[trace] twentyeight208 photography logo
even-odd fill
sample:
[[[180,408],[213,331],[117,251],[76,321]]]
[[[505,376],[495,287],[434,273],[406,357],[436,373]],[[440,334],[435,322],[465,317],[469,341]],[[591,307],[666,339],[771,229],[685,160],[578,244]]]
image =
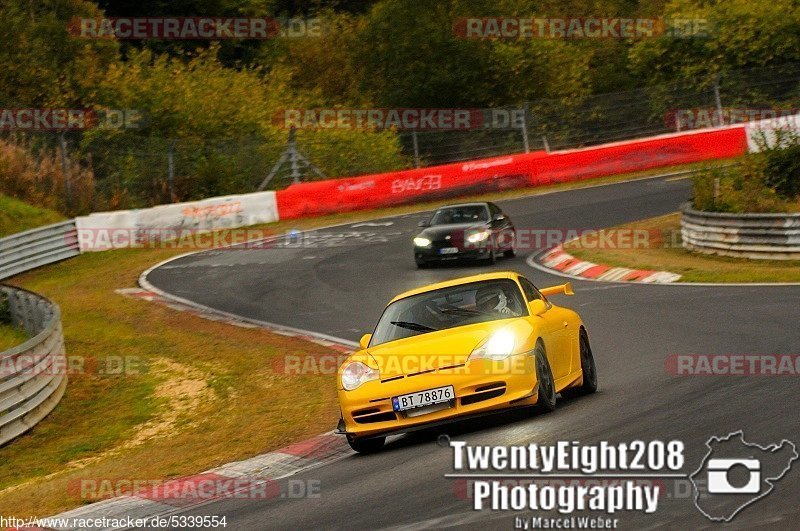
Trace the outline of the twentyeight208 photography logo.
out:
[[[743,432],[740,430],[723,437],[713,436],[707,442],[708,452],[703,459],[699,468],[689,477],[695,489],[694,501],[698,509],[712,521],[729,522],[743,509],[768,495],[774,490],[776,482],[785,477],[798,457],[798,453],[794,443],[785,439],[779,443],[763,446],[745,441]]]

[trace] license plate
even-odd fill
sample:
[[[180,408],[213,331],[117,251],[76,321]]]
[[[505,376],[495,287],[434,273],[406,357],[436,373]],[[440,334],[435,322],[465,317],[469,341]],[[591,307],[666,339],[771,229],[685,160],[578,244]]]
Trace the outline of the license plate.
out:
[[[450,247],[446,248],[442,248],[439,250],[440,254],[457,254],[458,252],[458,248],[454,247]]]
[[[431,405],[449,401],[455,398],[453,385],[402,395],[392,398],[392,402],[394,411],[403,411]]]

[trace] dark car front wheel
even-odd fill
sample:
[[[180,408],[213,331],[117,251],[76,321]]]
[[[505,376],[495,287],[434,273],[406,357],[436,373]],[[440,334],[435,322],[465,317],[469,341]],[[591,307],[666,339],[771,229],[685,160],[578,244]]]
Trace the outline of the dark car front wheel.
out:
[[[496,257],[495,253],[496,249],[496,241],[493,239],[488,242],[488,256],[486,259],[487,264],[492,265],[496,263]]]

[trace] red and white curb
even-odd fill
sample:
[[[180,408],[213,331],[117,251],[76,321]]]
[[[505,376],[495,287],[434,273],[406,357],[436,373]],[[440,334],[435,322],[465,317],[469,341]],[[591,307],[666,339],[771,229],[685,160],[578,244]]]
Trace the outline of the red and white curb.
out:
[[[612,282],[659,283],[670,283],[677,282],[682,275],[666,271],[640,270],[621,267],[615,267],[597,264],[576,258],[563,250],[563,246],[559,245],[540,255],[533,255],[528,258],[528,263],[533,267],[562,276],[585,280]]]
[[[118,521],[122,523],[132,520],[164,517],[223,499],[266,499],[287,497],[277,481],[301,472],[335,462],[354,454],[343,437],[329,432],[301,442],[245,460],[227,464],[196,475],[159,482],[158,486],[142,490],[135,495],[125,495],[94,503],[44,519],[52,523],[55,529],[91,529],[74,525],[80,521],[95,522],[104,518],[109,522]],[[63,527],[58,522],[74,522]]]

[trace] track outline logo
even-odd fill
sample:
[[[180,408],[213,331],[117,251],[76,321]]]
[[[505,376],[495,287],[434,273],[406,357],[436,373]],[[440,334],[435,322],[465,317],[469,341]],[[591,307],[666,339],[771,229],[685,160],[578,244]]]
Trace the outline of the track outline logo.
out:
[[[705,443],[708,451],[701,461],[699,467],[689,477],[695,492],[693,500],[696,507],[708,519],[715,522],[729,522],[746,507],[765,497],[775,489],[775,483],[784,477],[791,469],[792,463],[800,458],[795,444],[787,439],[783,439],[778,443],[762,446],[756,443],[747,442],[744,438],[743,430],[738,430],[723,437],[717,436],[711,436]],[[704,472],[709,472],[708,464],[712,461],[726,461],[711,458],[714,451],[711,443],[728,441],[737,435],[744,446],[756,448],[762,451],[775,452],[785,444],[791,448],[792,456],[783,470],[777,475],[762,478],[769,487],[737,508],[728,516],[712,516],[701,507],[699,502],[700,494],[700,489],[694,478]],[[717,494],[723,495],[726,493],[718,492]],[[734,459],[728,461],[742,461]],[[756,469],[760,472],[760,466]],[[751,468],[751,475],[754,470]]]

